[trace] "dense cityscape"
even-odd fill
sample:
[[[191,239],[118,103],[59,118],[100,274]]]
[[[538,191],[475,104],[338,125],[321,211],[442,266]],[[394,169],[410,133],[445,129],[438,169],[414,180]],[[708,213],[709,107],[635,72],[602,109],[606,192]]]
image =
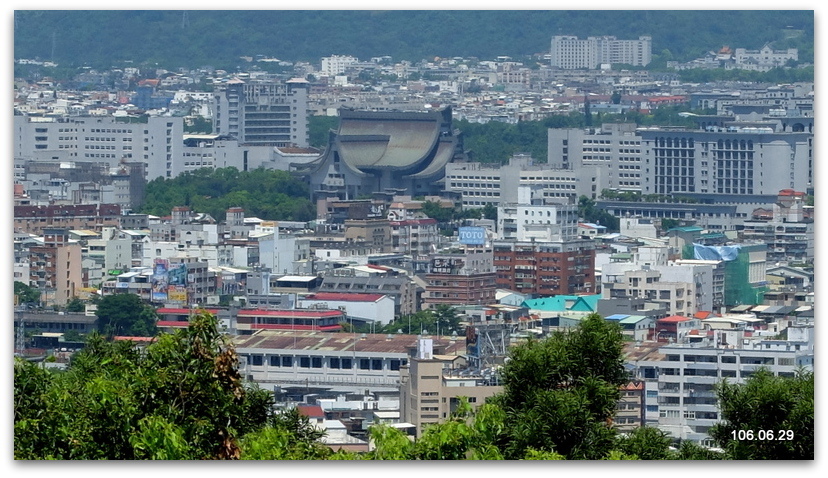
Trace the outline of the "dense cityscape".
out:
[[[659,45],[643,31],[637,38],[550,34],[548,52],[525,58],[433,57],[419,62],[338,54],[303,63],[250,53],[240,69],[86,68],[69,78],[15,76],[13,104],[15,459],[579,459],[814,460],[814,82],[682,81],[686,70],[767,73],[808,68],[795,48],[706,45],[710,54],[690,61],[668,61],[666,70],[647,70]],[[201,401],[181,416],[151,410],[185,402],[187,393]],[[16,68],[59,66],[44,59],[15,58]],[[544,154],[518,136],[521,131],[540,141]]]

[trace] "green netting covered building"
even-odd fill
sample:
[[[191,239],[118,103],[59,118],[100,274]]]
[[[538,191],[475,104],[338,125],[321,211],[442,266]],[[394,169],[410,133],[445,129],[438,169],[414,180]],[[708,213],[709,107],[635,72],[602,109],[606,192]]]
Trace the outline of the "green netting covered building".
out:
[[[768,288],[765,274],[766,268],[767,246],[763,244],[735,244],[723,246],[706,246],[699,244],[690,244],[683,247],[682,254],[682,259],[711,260],[721,260],[724,268],[724,304],[727,308],[742,305],[758,305],[763,303],[764,295]]]

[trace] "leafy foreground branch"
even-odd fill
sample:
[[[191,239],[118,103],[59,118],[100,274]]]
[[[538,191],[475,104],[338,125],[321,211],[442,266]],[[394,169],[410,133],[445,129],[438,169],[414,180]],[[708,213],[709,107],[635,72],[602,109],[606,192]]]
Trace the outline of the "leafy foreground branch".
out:
[[[215,316],[203,313],[193,317],[188,329],[161,335],[143,350],[128,342],[109,342],[99,335],[91,335],[84,349],[76,354],[66,372],[49,372],[32,363],[16,360],[14,366],[14,455],[16,459],[47,459],[70,460],[107,459],[111,460],[142,459],[180,460],[191,459],[237,459],[242,457],[241,437],[255,445],[257,434],[280,434],[286,438],[282,458],[323,456],[327,449],[317,441],[323,435],[296,413],[284,415],[273,413],[273,398],[271,392],[241,382],[235,350],[218,331]]]
[[[272,393],[242,382],[233,346],[217,330],[216,318],[206,312],[194,316],[188,329],[161,335],[143,350],[128,342],[109,342],[99,335],[90,336],[86,349],[76,354],[66,372],[53,372],[19,359],[14,364],[14,458],[26,460],[131,459],[177,460],[212,459],[283,460],[616,460],[813,459],[813,374],[804,374],[784,379],[759,372],[742,385],[721,384],[719,391],[724,421],[712,433],[723,452],[714,452],[685,441],[672,449],[673,440],[657,429],[644,426],[627,435],[619,435],[612,424],[620,386],[628,380],[623,365],[621,333],[618,326],[593,313],[572,330],[557,332],[542,340],[532,340],[513,348],[500,374],[505,390],[475,410],[464,400],[447,421],[428,427],[415,442],[399,430],[380,424],[368,430],[373,447],[368,453],[333,451],[319,440],[325,435],[294,409],[275,413]],[[797,430],[793,441],[774,445],[733,440],[733,430],[747,430],[762,424]]]

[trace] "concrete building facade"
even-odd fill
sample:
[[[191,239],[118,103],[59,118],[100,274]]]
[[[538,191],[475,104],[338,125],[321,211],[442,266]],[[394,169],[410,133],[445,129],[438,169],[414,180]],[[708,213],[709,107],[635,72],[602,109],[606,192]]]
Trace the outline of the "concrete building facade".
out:
[[[394,315],[398,317],[412,314],[419,311],[419,296],[418,287],[409,276],[387,268],[364,266],[353,266],[333,269],[324,273],[324,280],[319,288],[319,292],[365,292],[385,294],[394,300]]]
[[[349,387],[363,392],[366,388],[380,390],[398,390],[400,382],[400,370],[417,351],[417,336],[407,335],[361,334],[329,332],[260,330],[251,335],[237,336],[234,340],[240,359],[240,371],[244,377],[265,386],[298,384],[320,386],[335,386],[340,389]],[[456,355],[461,345],[446,338],[434,338],[434,350],[442,354]]]
[[[418,339],[417,355],[409,359],[408,364],[400,369],[400,420],[415,425],[416,437],[422,436],[427,426],[445,421],[458,406],[460,397],[465,397],[474,409],[484,403],[486,398],[502,391],[503,387],[486,380],[479,374],[452,374],[451,369],[456,358],[437,354],[430,338]]]
[[[543,164],[535,164],[530,155],[514,155],[507,165],[493,167],[474,162],[452,163],[446,165],[445,190],[450,193],[461,195],[463,208],[479,208],[489,205],[497,207],[502,204],[517,203],[519,186],[528,186],[541,189],[543,199],[558,202],[569,202],[574,204],[581,194],[595,199],[600,192],[600,179],[601,173],[597,167],[586,165],[579,171],[573,169]]]
[[[583,129],[573,128],[548,130],[548,164],[559,168],[580,170],[587,166],[593,166],[600,174],[599,194],[601,189],[610,189],[620,191],[641,191],[641,138],[636,132],[636,124],[605,124],[599,129]]]
[[[65,205],[31,206],[23,205],[14,207],[14,230],[27,232],[33,234],[42,234],[46,228],[62,228],[70,230],[89,230],[101,232],[103,227],[111,226],[118,227],[121,215],[121,207],[114,204],[82,204],[78,205]]]
[[[744,331],[737,330],[717,332],[713,344],[673,344],[660,347],[657,355],[632,362],[635,376],[646,383],[645,402],[645,420],[647,425],[656,426],[675,438],[691,440],[711,447],[712,441],[708,435],[709,428],[721,420],[714,384],[726,378],[730,383],[741,383],[760,368],[766,368],[776,376],[793,376],[798,366],[813,371],[813,326],[788,326],[788,340],[745,340]]]
[[[358,62],[358,58],[346,55],[333,55],[329,57],[321,57],[321,73],[326,76],[331,77],[344,74],[348,67]]]
[[[283,83],[234,80],[229,81],[216,91],[214,98],[215,104],[215,112],[213,124],[213,133],[236,139],[241,145],[280,147],[308,147],[307,107],[308,83],[304,79],[293,79]]]
[[[180,117],[150,116],[145,123],[128,123],[113,117],[71,117],[49,118],[14,115],[13,138],[15,163],[26,160],[54,162],[59,161],[82,161],[107,163],[109,167],[117,167],[121,160],[144,163],[146,179],[151,180],[159,177],[170,178],[180,174],[178,170],[183,163],[182,153],[183,121]]]
[[[359,111],[343,108],[339,110],[340,122],[338,130],[330,133],[325,152],[315,161],[297,166],[296,173],[307,179],[311,187],[311,199],[315,202],[321,198],[355,199],[362,195],[378,193],[394,188],[399,195],[414,196],[439,195],[446,164],[465,158],[461,137],[452,126],[452,114],[450,106],[440,110],[420,112],[384,111]]]
[[[518,189],[518,202],[498,205],[497,230],[499,239],[515,239],[519,241],[543,241],[569,240],[577,238],[578,224],[577,207],[573,204],[548,202],[543,199],[541,187],[520,185]]]
[[[70,243],[67,229],[48,228],[43,231],[43,244],[29,248],[29,277],[23,282],[41,291],[41,303],[47,306],[54,305],[65,306],[70,299],[77,296],[82,286],[82,257],[81,246],[77,243]]]
[[[813,185],[813,133],[775,133],[771,129],[751,128],[729,128],[716,131],[702,131],[655,129],[640,130],[643,174],[642,193],[668,195],[674,194],[753,195],[775,195],[786,188],[804,192]]]

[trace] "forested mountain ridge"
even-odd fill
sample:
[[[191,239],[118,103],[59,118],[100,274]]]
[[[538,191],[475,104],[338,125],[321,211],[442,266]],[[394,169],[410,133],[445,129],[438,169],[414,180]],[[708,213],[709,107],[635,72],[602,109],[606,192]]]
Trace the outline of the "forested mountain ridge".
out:
[[[233,69],[241,63],[240,57],[262,55],[292,62],[301,61],[318,62],[319,58],[336,54],[354,56],[361,59],[389,55],[396,61],[458,56],[485,59],[506,55],[519,59],[548,52],[552,35],[575,35],[579,36],[612,35],[620,39],[636,39],[644,34],[652,36],[654,56],[686,61],[723,46],[757,49],[771,41],[775,48],[799,47],[800,61],[813,62],[814,12],[810,10],[773,11],[769,10],[697,11],[595,10],[585,11],[563,10],[422,10],[406,11],[330,10],[308,11],[291,10],[235,11],[197,10],[17,10],[14,16],[14,57],[53,61],[64,66],[86,66],[106,68],[128,61],[138,64],[155,63],[166,68],[210,66]]]

